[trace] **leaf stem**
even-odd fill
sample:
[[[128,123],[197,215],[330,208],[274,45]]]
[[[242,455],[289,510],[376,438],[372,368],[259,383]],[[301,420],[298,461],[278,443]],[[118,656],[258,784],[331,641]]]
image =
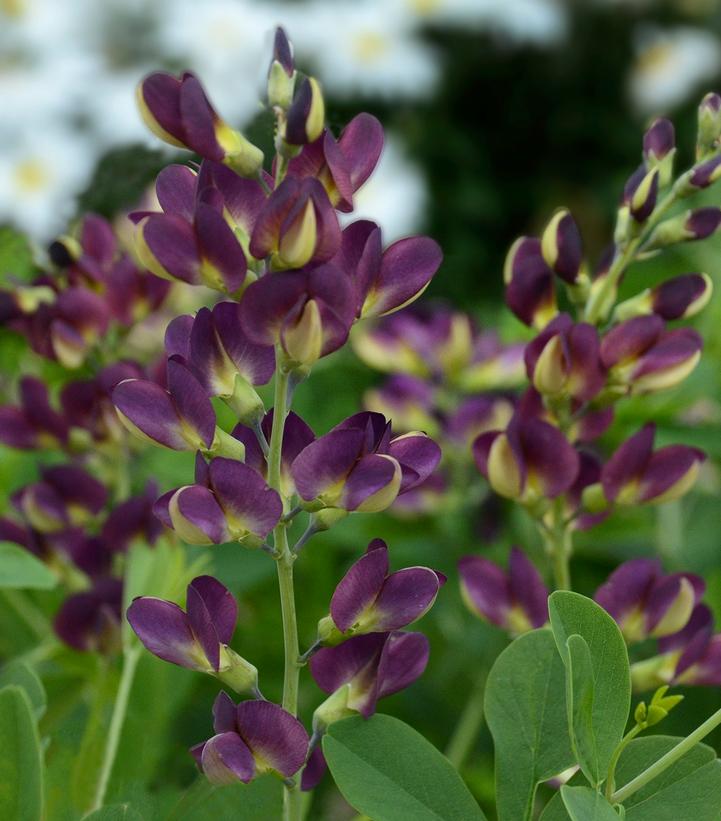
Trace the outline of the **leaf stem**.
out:
[[[555,590],[571,590],[570,561],[573,552],[572,531],[564,515],[563,497],[559,497],[553,501],[552,516],[552,523],[550,527],[539,521],[539,527],[552,568]]]
[[[458,771],[463,766],[478,735],[483,722],[484,714],[484,696],[486,680],[486,675],[485,671],[478,675],[448,744],[446,748],[445,755]]]
[[[688,752],[706,736],[721,724],[721,709],[719,709],[689,735],[682,740],[664,755],[620,789],[613,793],[610,800],[615,804],[621,803],[665,771]]]
[[[641,725],[636,724],[623,738],[614,751],[610,761],[607,773],[605,792],[606,799],[611,802],[615,786],[615,773],[616,767],[622,753],[629,743],[640,733],[642,729]]]

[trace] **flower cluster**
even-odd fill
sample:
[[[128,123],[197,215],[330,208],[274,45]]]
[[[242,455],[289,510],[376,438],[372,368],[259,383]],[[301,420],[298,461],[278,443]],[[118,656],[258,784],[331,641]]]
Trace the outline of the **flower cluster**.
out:
[[[367,327],[360,327],[353,337],[354,350],[367,365],[392,375],[378,387],[369,390],[365,397],[365,406],[393,418],[395,427],[405,431],[423,429],[439,440],[444,458],[441,467],[411,494],[398,502],[399,513],[422,512],[478,502],[469,488],[471,462],[469,458],[469,446],[482,433],[505,426],[512,416],[516,402],[514,390],[523,380],[523,345],[503,345],[493,331],[480,331],[469,315],[432,304],[411,307]]]

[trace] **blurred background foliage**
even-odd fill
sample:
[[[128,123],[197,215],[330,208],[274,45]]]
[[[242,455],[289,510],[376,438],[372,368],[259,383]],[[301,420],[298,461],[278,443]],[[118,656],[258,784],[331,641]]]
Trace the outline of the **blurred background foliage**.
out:
[[[622,184],[639,160],[642,130],[652,114],[667,114],[676,122],[681,165],[691,162],[696,104],[705,90],[721,89],[721,13],[718,3],[699,0],[562,2],[462,0],[377,3],[209,3],[95,4],[94,25],[73,41],[67,28],[55,32],[47,3],[37,5],[48,18],[22,29],[23,15],[37,11],[30,0],[0,0],[0,96],[4,112],[0,130],[0,274],[5,280],[29,278],[43,261],[43,247],[67,220],[89,209],[111,218],[136,204],[170,155],[144,137],[132,108],[132,88],[147,68],[191,66],[200,72],[222,112],[258,136],[264,121],[244,89],[256,87],[257,69],[243,68],[242,58],[260,60],[273,23],[284,23],[301,56],[326,48],[314,67],[327,88],[329,121],[336,130],[360,109],[374,112],[389,130],[390,146],[380,179],[362,199],[362,214],[378,218],[391,237],[419,229],[433,235],[444,249],[445,263],[424,297],[448,301],[514,341],[528,334],[502,307],[502,266],[507,247],[518,234],[538,232],[558,204],[570,207],[581,227],[589,257],[596,260],[609,238]],[[450,575],[449,583],[420,627],[432,638],[429,672],[409,690],[383,703],[382,709],[408,721],[443,750],[474,682],[506,642],[500,631],[482,624],[463,609],[454,566],[460,555],[475,551],[503,560],[511,543],[521,544],[543,566],[537,535],[521,515],[504,507],[496,538],[489,541],[480,509],[410,519],[389,515],[354,515],[312,541],[297,566],[301,642],[307,646],[339,576],[374,536],[388,541],[394,566],[426,563]],[[660,396],[625,402],[607,439],[609,448],[650,418],[658,423],[660,443],[681,442],[704,448],[711,457],[696,491],[671,507],[631,510],[580,536],[573,570],[577,589],[589,595],[619,560],[660,551],[668,568],[702,572],[709,585],[707,600],[721,620],[720,482],[721,450],[721,237],[697,247],[686,246],[634,268],[623,286],[629,295],[675,272],[706,271],[718,286],[711,305],[696,322],[707,343],[702,364],[682,388]],[[37,593],[18,598],[0,592],[0,657],[48,653],[42,669],[51,704],[40,728],[49,741],[48,819],[71,819],[87,768],[96,766],[97,750],[84,732],[89,718],[104,727],[118,674],[108,661],[48,645],[55,593]],[[141,801],[147,818],[165,817],[195,776],[188,746],[207,736],[216,683],[144,655],[110,789],[110,799]],[[214,572],[240,597],[241,615],[233,645],[260,668],[262,687],[270,698],[279,699],[282,676],[281,629],[274,569],[268,557],[232,546],[188,550],[211,561]],[[380,380],[347,349],[324,360],[297,392],[296,410],[320,433],[359,408],[364,390]],[[39,372],[53,385],[64,377],[61,367],[29,357],[19,336],[0,332],[1,401],[12,400],[20,373]],[[153,476],[164,490],[182,483],[191,472],[191,456],[150,449],[131,481],[138,491]],[[485,729],[463,772],[492,818],[492,747]],[[5,450],[0,454],[1,510],[12,492],[37,476],[37,455]],[[719,692],[697,688],[663,726],[664,733],[682,732],[721,704]],[[207,19],[222,19],[222,11],[260,41],[248,51],[229,26],[219,47],[203,40]],[[326,782],[311,818],[350,819],[350,812]],[[184,818],[229,817],[232,789],[225,798],[202,798]],[[300,704],[306,719],[319,700],[308,680]],[[60,49],[85,67],[71,70],[49,52]],[[259,818],[248,796],[233,817]],[[59,3],[68,16],[83,17],[85,4]],[[76,121],[47,99],[61,95]],[[49,173],[78,161],[75,175]],[[719,192],[712,189],[705,201],[719,204]],[[193,20],[199,30],[177,32]],[[261,781],[255,792],[276,788]],[[37,84],[46,94],[29,98]],[[236,111],[222,107],[235,96]],[[149,14],[155,28],[142,25]]]

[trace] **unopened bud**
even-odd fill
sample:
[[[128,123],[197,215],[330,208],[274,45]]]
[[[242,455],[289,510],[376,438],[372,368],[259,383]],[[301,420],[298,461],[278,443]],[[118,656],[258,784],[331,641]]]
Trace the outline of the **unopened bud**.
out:
[[[582,509],[591,514],[598,514],[604,512],[608,509],[608,501],[603,490],[601,483],[594,483],[584,488],[582,494]]]
[[[696,592],[691,582],[686,577],[680,577],[678,590],[673,600],[669,605],[661,619],[652,630],[651,635],[656,638],[671,635],[683,629],[686,625],[696,604]]]
[[[582,246],[580,233],[574,219],[567,209],[560,209],[553,216],[544,231],[541,242],[542,255],[547,265],[559,276],[569,284],[574,284],[578,277],[582,261]]]
[[[222,162],[241,176],[251,178],[256,176],[262,170],[264,155],[262,151],[237,130],[230,128],[226,123],[220,123],[216,128],[216,139],[226,153]]]
[[[522,491],[522,477],[511,446],[506,435],[502,433],[497,436],[492,444],[488,455],[487,466],[488,479],[491,486],[498,494],[507,498],[520,498]]]
[[[659,169],[659,185],[663,187],[671,181],[673,173],[673,163],[675,152],[675,134],[673,124],[667,119],[658,117],[644,134],[643,145],[643,155],[645,164],[648,169]]]
[[[307,301],[298,320],[295,325],[285,330],[282,336],[283,348],[292,362],[304,365],[311,365],[319,359],[322,353],[323,337],[323,331],[321,314],[316,300],[311,299]]]
[[[59,268],[65,268],[71,265],[81,257],[82,249],[78,240],[73,237],[65,235],[60,237],[51,243],[48,249],[48,254],[52,263]]]
[[[240,422],[251,427],[262,419],[265,413],[265,408],[262,400],[251,384],[238,373],[235,377],[233,393],[226,401],[232,409]]]
[[[209,454],[215,457],[223,457],[240,461],[245,461],[245,446],[242,442],[216,426],[214,438]]]
[[[269,70],[267,90],[269,104],[285,109],[289,107],[292,101],[295,78],[295,74],[292,47],[284,30],[279,26],[275,33],[273,57]]]
[[[320,734],[324,733],[330,725],[344,718],[354,715],[357,712],[348,707],[348,702],[350,695],[350,682],[342,686],[327,698],[315,711],[313,715],[312,724],[313,732]]]
[[[240,656],[227,645],[221,645],[220,652],[220,663],[216,678],[239,693],[256,693],[258,686],[258,672],[256,667]]]
[[[284,137],[286,143],[292,146],[299,146],[315,141],[322,133],[325,122],[325,107],[322,92],[318,81],[312,77],[308,77],[302,82],[288,110],[286,126]]]
[[[302,210],[295,218],[290,226],[284,232],[281,237],[278,252],[278,260],[282,266],[290,268],[301,268],[309,262],[315,250],[317,238],[317,222],[315,210],[312,200],[308,198]]]
[[[654,168],[649,171],[639,180],[637,184],[632,184],[628,192],[628,205],[630,214],[636,222],[641,223],[645,222],[653,212],[655,208],[657,199],[659,184],[659,173],[658,168]]]
[[[698,113],[698,129],[696,155],[698,160],[703,159],[718,148],[718,142],[721,135],[721,96],[713,92],[705,95],[699,106]]]

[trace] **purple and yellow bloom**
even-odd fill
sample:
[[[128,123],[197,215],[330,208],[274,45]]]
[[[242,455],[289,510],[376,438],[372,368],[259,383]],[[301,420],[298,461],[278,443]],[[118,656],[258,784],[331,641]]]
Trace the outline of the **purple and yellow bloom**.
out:
[[[417,236],[400,239],[383,250],[381,230],[377,224],[369,220],[360,220],[352,223],[343,230],[341,246],[335,261],[347,274],[354,286],[356,302],[356,316],[365,318],[382,316],[401,309],[415,300],[422,294],[442,263],[442,252],[437,243],[429,237]]]
[[[555,293],[554,276],[543,256],[541,242],[538,238],[525,236],[517,239],[509,249],[504,266],[505,299],[508,307],[524,324],[541,330],[558,312]]]
[[[257,670],[228,647],[235,629],[238,613],[237,603],[232,593],[212,576],[199,576],[188,585],[185,611],[175,603],[154,597],[137,597],[131,604],[125,616],[145,648],[159,658],[182,667],[214,675],[237,691],[257,691]]]
[[[660,173],[658,167],[652,167],[649,171],[645,164],[641,164],[629,178],[625,185],[622,199],[623,205],[627,207],[630,214],[636,222],[643,223],[648,219],[655,209],[658,195]]]
[[[111,578],[102,578],[95,581],[91,589],[71,595],[64,601],[54,619],[53,623],[54,629],[59,638],[69,646],[79,651],[109,653],[119,648],[122,600],[122,580]]]
[[[326,434],[304,448],[294,461],[291,472],[300,498],[318,508],[326,507],[352,511],[377,512],[390,506],[397,496],[419,485],[434,471],[440,460],[440,448],[423,433],[413,432],[393,437],[390,423],[379,413],[361,412],[346,419]]]
[[[651,288],[645,290],[636,296],[618,305],[614,313],[615,319],[626,320],[635,316],[654,314],[665,320],[685,319],[696,315],[707,305],[712,295],[713,285],[709,275],[702,273],[690,273],[671,278]]]
[[[288,166],[288,175],[300,179],[310,176],[319,180],[325,189],[332,205],[341,212],[351,212],[353,195],[371,175],[377,164],[383,147],[383,130],[378,120],[370,114],[361,113],[351,120],[336,141],[329,129],[325,130],[319,138],[304,147],[300,154],[291,160]]]
[[[220,691],[213,706],[213,724],[215,735],[208,740],[193,747],[191,752],[202,771],[211,783],[219,785],[229,784],[239,781],[246,783],[265,773],[272,773],[288,779],[304,765],[307,754],[309,741],[307,733],[300,721],[278,705],[264,700],[248,700],[236,705],[225,692]]]
[[[595,599],[617,622],[627,642],[634,643],[650,638],[659,638],[677,633],[685,628],[706,587],[703,580],[696,575],[683,573],[664,574],[659,561],[650,559],[634,559],[621,564],[596,592]]]
[[[141,438],[174,450],[210,450],[214,442],[216,427],[215,412],[205,390],[196,377],[179,356],[171,356],[167,363],[167,391],[155,382],[144,379],[126,379],[117,384],[112,393],[112,399],[121,421],[131,432]]]
[[[312,675],[319,687],[331,696],[315,712],[313,725],[316,732],[323,732],[332,721],[351,715],[356,712],[367,718],[375,712],[378,700],[406,688],[420,677],[426,668],[429,656],[429,642],[422,633],[395,631],[360,635],[352,637],[337,646],[321,648],[310,660],[309,664]]]
[[[354,318],[352,285],[332,263],[319,266],[303,270],[278,272],[264,276],[248,288],[240,305],[240,316],[243,329],[249,338],[257,345],[280,344],[289,360],[297,365],[311,365],[319,358],[334,352],[346,342]]]
[[[499,495],[518,500],[525,504],[534,503],[541,499],[552,499],[564,493],[573,485],[579,470],[579,455],[558,428],[540,419],[517,412],[504,431],[487,432],[478,437],[473,444],[473,454],[478,469],[488,480],[491,486]]]
[[[322,91],[319,83],[315,77],[305,77],[297,89],[294,97],[287,110],[285,127],[283,138],[288,145],[299,146],[312,143],[318,139],[324,130],[325,120],[325,106]]]
[[[462,597],[469,609],[482,619],[503,628],[514,636],[542,626],[548,622],[548,610],[547,601],[549,592],[536,568],[521,550],[513,547],[510,554],[507,572],[494,563],[480,556],[465,556],[458,561]]]
[[[211,105],[201,84],[195,75],[186,71],[179,77],[163,72],[157,72],[149,75],[142,80],[137,89],[137,100],[141,115],[152,132],[162,140],[174,146],[188,149],[207,159],[226,164],[242,176],[254,176],[262,166],[263,153],[239,132],[233,129],[219,117]]]
[[[270,195],[258,215],[250,239],[249,251],[257,259],[269,258],[273,270],[299,269],[310,263],[328,262],[337,252],[341,241],[341,231],[337,216],[322,184],[313,177],[297,178],[287,176]]]
[[[601,358],[605,367],[609,369],[609,384],[632,394],[641,394],[662,390],[676,386],[691,373],[698,363],[703,343],[699,333],[689,328],[666,329],[664,319],[654,314],[647,316],[638,316],[616,325],[604,335],[601,344]]]
[[[701,464],[706,458],[704,453],[696,448],[680,445],[670,445],[653,451],[655,425],[647,424],[618,448],[602,468],[601,483],[607,502],[619,505],[657,504],[677,499],[686,493],[694,484]]]
[[[689,189],[688,193],[692,193],[697,190],[707,188],[718,180],[721,176],[721,156],[717,155],[694,166],[690,173],[687,183]]]
[[[277,492],[269,487],[257,471],[240,461],[221,457],[212,458],[209,466],[199,452],[196,456],[195,483],[172,490],[160,497],[155,504],[154,512],[161,522],[174,531],[186,542],[199,545],[220,544],[237,540],[250,547],[258,547],[278,522],[283,511],[282,502]]]
[[[554,214],[543,233],[541,240],[541,253],[547,265],[562,279],[570,285],[576,284],[581,270],[583,259],[583,253],[581,235],[574,219],[568,210],[564,208],[559,210]]]
[[[19,385],[19,394],[20,404],[0,406],[0,441],[10,447],[27,450],[62,447],[67,443],[69,430],[67,422],[63,415],[54,410],[50,403],[47,387],[42,381],[34,377],[25,376],[21,379]]]
[[[587,323],[574,323],[568,314],[563,313],[555,317],[538,336],[527,345],[524,358],[529,379],[539,393],[552,397],[568,396],[583,403],[590,401],[602,390],[606,382],[606,372],[600,356],[600,342],[598,332],[595,327]]]
[[[338,584],[331,599],[329,615],[320,620],[318,627],[318,640],[327,645],[335,645],[354,635],[379,632],[390,632],[408,626],[422,617],[431,608],[446,577],[430,568],[417,566],[389,573],[388,547],[381,539],[374,539],[368,546],[367,551],[362,558],[355,562]]]
[[[153,545],[162,532],[162,525],[153,512],[154,505],[158,495],[157,487],[153,481],[149,481],[142,492],[132,496],[114,507],[110,512],[104,522],[100,534],[101,540],[115,552],[125,552],[134,540],[139,539],[145,544]]]

